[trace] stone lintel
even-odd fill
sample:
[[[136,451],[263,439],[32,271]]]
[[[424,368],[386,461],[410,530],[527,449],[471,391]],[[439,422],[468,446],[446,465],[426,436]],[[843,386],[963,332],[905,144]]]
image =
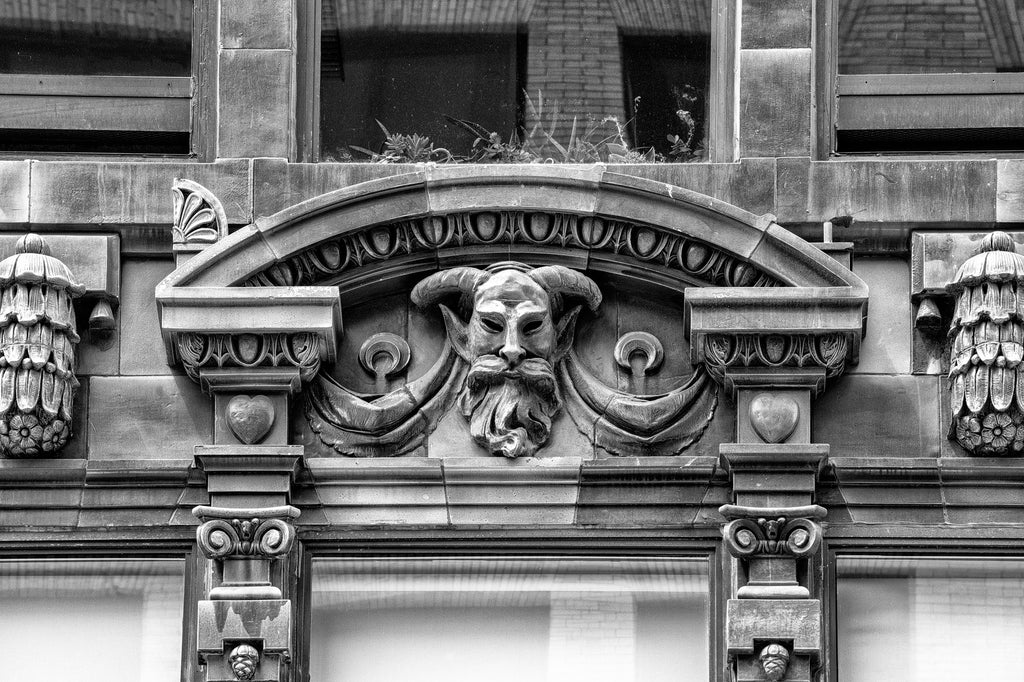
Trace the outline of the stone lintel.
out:
[[[265,599],[261,600],[202,600],[198,602],[197,625],[197,650],[199,654],[223,654],[230,643],[260,641],[262,653],[285,653],[291,650],[291,601],[282,599]]]
[[[784,390],[805,390],[816,396],[824,389],[826,374],[825,368],[817,367],[730,367],[725,370],[725,387],[735,397],[739,391]]]
[[[732,487],[738,503],[756,506],[795,505],[808,504],[813,500],[817,481],[828,459],[829,444],[769,444],[725,443],[720,446],[720,464],[732,477]]]
[[[197,466],[205,472],[212,505],[232,507],[268,507],[286,504],[289,500],[291,489],[302,463],[303,450],[302,446],[270,445],[247,446],[243,445],[196,446],[195,457]]]
[[[574,520],[579,496],[581,460],[577,457],[558,457],[515,460],[488,458],[447,459],[442,463],[450,521],[455,524],[571,524]]]
[[[726,645],[730,654],[755,654],[759,643],[778,642],[791,642],[792,653],[806,655],[818,655],[821,649],[821,602],[814,599],[730,599],[727,604],[726,621]]]
[[[200,384],[204,391],[211,394],[237,394],[284,393],[291,395],[298,393],[301,388],[301,381],[299,369],[292,367],[254,367],[204,368],[199,371]]]
[[[703,360],[703,338],[711,334],[752,334],[775,335],[848,333],[854,341],[850,356],[856,359],[867,303],[867,287],[838,286],[833,287],[708,287],[688,289],[684,305],[684,323],[690,338],[691,358],[695,363]]]

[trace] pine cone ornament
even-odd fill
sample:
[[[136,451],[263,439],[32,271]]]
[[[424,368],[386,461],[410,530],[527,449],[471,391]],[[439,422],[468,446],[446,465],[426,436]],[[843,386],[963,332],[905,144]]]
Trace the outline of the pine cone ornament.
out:
[[[229,659],[232,671],[237,680],[252,680],[255,674],[259,661],[259,653],[253,646],[246,644],[241,644],[232,649]]]
[[[759,661],[764,672],[766,679],[772,682],[777,682],[783,679],[787,671],[790,659],[790,655],[787,649],[783,646],[779,644],[770,644],[763,648],[759,656]]]

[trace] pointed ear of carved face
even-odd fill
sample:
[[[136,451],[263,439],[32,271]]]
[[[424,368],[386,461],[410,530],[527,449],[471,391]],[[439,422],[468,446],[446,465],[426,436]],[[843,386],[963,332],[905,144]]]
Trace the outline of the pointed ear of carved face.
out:
[[[556,325],[557,331],[556,348],[552,358],[552,364],[556,363],[564,357],[572,347],[574,339],[576,321],[582,306],[576,306],[562,316]]]
[[[462,359],[468,363],[472,363],[473,359],[470,355],[468,347],[468,326],[460,320],[458,316],[448,307],[442,304],[439,307],[443,317],[449,341],[456,352]]]

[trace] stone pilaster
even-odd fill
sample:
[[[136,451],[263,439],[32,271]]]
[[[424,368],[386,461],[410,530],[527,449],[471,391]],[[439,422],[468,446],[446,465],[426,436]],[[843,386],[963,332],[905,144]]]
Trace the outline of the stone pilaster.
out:
[[[217,57],[217,157],[271,157],[294,158],[295,149],[296,47],[295,0],[231,0],[219,2]]]

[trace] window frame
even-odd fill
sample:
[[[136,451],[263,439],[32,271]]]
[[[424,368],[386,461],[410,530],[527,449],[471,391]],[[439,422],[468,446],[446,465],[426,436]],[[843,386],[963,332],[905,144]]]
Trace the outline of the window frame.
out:
[[[197,633],[198,602],[209,590],[211,577],[208,570],[206,557],[194,547],[194,531],[190,528],[187,542],[167,538],[155,541],[151,538],[137,538],[126,541],[103,539],[83,542],[75,533],[51,533],[47,539],[32,538],[28,542],[0,535],[0,539],[6,546],[4,552],[0,553],[0,561],[122,561],[177,560],[182,562],[183,599],[179,678],[183,682],[198,682],[203,679],[203,669],[191,654]]]
[[[215,155],[216,103],[216,42],[217,0],[193,0],[192,15],[191,76],[162,76],[34,74],[0,74],[0,109],[5,112],[0,121],[0,129],[30,129],[64,131],[82,131],[103,130],[147,133],[164,132],[189,133],[188,151],[182,154],[96,153],[64,152],[58,149],[30,153],[35,158],[120,158],[140,156],[212,161]],[[0,152],[0,158],[25,157],[26,153],[15,150]]]
[[[724,635],[728,580],[722,578],[731,567],[730,556],[722,548],[718,528],[655,531],[631,529],[584,532],[577,530],[540,532],[496,527],[492,530],[480,529],[468,531],[449,529],[428,532],[405,529],[308,531],[300,533],[291,566],[287,571],[292,583],[287,591],[293,595],[293,653],[290,673],[294,679],[309,680],[312,609],[312,562],[316,558],[389,559],[541,558],[554,560],[571,559],[628,559],[651,558],[674,560],[696,559],[705,561],[708,574],[708,640],[710,681],[728,682],[730,673],[725,648]]]
[[[738,98],[736,88],[738,81],[735,70],[738,41],[737,3],[733,0],[711,0],[711,12],[708,102],[707,143],[707,159],[703,162],[726,163],[737,160],[738,143],[737,116]],[[320,122],[321,0],[297,3],[296,10],[297,51],[296,56],[296,161],[318,163],[322,161],[320,150]]]
[[[815,102],[818,109],[815,158],[822,160],[837,156],[877,156],[879,152],[842,152],[837,149],[838,132],[845,129],[870,132],[912,130],[925,127],[941,130],[977,130],[989,128],[1017,128],[1024,127],[1007,125],[1008,120],[1019,119],[1019,107],[1024,98],[1024,72],[861,74],[839,74],[839,0],[828,0],[820,9],[815,22],[815,59],[817,72]],[[936,149],[932,151],[893,151],[892,156],[972,153],[955,150]],[[963,110],[968,102],[975,108],[996,109],[993,115],[980,119]],[[902,117],[899,127],[885,124],[884,117]],[[1001,153],[1014,154],[1015,150],[982,152],[988,155]],[[921,107],[922,99],[929,102],[929,107]],[[930,126],[921,125],[927,116]]]

